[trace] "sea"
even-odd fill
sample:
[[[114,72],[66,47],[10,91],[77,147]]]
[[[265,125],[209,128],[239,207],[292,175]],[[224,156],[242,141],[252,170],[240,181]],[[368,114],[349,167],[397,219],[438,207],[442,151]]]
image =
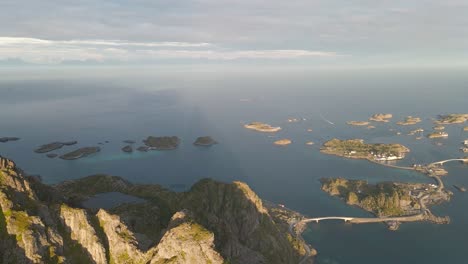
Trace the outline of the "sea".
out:
[[[134,183],[157,183],[175,191],[184,191],[201,178],[212,178],[223,182],[244,181],[263,199],[280,204],[310,217],[329,216],[371,216],[361,209],[347,206],[344,202],[321,191],[320,179],[324,177],[339,177],[368,180],[371,184],[386,181],[433,183],[431,179],[416,172],[385,167],[362,160],[351,160],[320,153],[320,145],[332,138],[347,139],[360,138],[372,143],[400,143],[412,149],[406,158],[396,164],[426,163],[463,156],[459,149],[468,132],[463,132],[463,125],[446,125],[447,139],[429,139],[424,136],[432,130],[434,118],[441,114],[468,113],[468,69],[431,67],[423,68],[365,68],[327,69],[300,67],[185,65],[162,66],[89,66],[0,68],[0,137],[21,137],[19,141],[0,143],[0,155],[13,159],[27,174],[40,175],[44,183],[51,184],[95,174],[107,174],[120,176]],[[450,174],[442,179],[454,194],[451,201],[431,208],[436,215],[451,217],[451,224],[412,223],[402,224],[398,231],[389,231],[384,224],[351,225],[338,221],[310,223],[303,236],[318,252],[317,263],[323,264],[468,263],[468,194],[457,191],[452,185],[468,186],[468,166],[457,162],[444,165]],[[54,152],[60,155],[84,146],[100,146],[101,152],[85,158],[71,161],[50,158],[32,151],[38,146],[55,141],[78,140],[78,145],[64,147]],[[143,145],[142,140],[149,136],[174,136],[181,137],[181,145],[175,150],[125,153],[120,149],[125,146],[124,140],[135,140],[134,148]],[[375,129],[346,125],[349,120],[364,121],[376,113],[393,113],[390,123],[374,123]],[[273,134],[256,132],[242,127],[253,120],[282,127],[281,131]],[[209,147],[193,146],[198,136],[210,136],[220,143]],[[422,118],[422,123],[411,126],[399,126],[395,123],[410,115]],[[422,140],[406,134],[415,128],[424,128]],[[278,146],[272,143],[281,138],[292,139],[292,145]],[[312,140],[315,145],[305,145]]]

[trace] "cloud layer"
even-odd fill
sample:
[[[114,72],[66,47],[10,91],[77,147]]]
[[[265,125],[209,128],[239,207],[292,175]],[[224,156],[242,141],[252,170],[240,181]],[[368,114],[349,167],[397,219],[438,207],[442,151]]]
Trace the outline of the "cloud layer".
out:
[[[382,63],[421,60],[466,60],[468,55],[468,0],[422,0],[418,1],[396,0],[389,1],[361,0],[180,0],[82,0],[78,1],[62,0],[39,1],[35,0],[2,0],[0,11],[0,36],[4,36],[1,57],[8,57],[7,50],[13,55],[21,53],[21,47],[28,61],[54,61],[67,58],[80,59],[91,58],[105,60],[113,56],[119,59],[137,60],[139,56],[204,58],[208,59],[259,58],[305,58],[330,57],[333,53],[351,55],[347,61],[374,58]],[[34,49],[24,51],[29,44]],[[48,54],[40,58],[39,51]],[[170,54],[166,50],[180,50]]]
[[[0,59],[6,59],[17,58],[30,63],[60,63],[66,61],[93,61],[102,62],[117,61],[132,62],[155,61],[163,59],[193,59],[220,60],[253,59],[290,59],[320,57],[337,57],[336,53],[332,52],[301,50],[235,50],[222,48],[210,43],[168,42],[136,42],[116,40],[49,40],[33,38],[0,37]]]

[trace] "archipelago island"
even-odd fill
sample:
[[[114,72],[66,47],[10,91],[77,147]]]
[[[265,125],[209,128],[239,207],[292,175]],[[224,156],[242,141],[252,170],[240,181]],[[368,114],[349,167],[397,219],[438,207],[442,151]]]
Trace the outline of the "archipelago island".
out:
[[[268,124],[260,122],[254,122],[244,125],[245,128],[253,130],[260,132],[267,132],[271,133],[273,132],[277,132],[281,130],[281,127],[274,127]]]
[[[436,121],[434,122],[437,124],[460,124],[465,123],[468,119],[468,114],[449,114],[447,115],[440,115]]]

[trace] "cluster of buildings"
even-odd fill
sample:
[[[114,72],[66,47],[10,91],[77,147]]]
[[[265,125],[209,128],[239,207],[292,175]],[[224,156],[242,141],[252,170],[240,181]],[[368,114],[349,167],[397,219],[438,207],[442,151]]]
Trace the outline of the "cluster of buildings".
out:
[[[405,155],[401,154],[396,155],[388,153],[382,154],[378,154],[371,152],[371,155],[373,155],[373,159],[377,161],[388,161],[399,160],[404,158],[404,156]]]
[[[463,153],[468,153],[468,139],[465,139],[463,143],[464,147],[461,148],[461,151],[465,152]]]

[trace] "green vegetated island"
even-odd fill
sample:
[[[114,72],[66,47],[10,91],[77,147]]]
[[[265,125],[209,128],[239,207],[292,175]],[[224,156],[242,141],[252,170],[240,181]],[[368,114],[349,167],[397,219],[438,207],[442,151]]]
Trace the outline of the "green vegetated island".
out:
[[[371,144],[366,143],[361,139],[357,139],[341,140],[335,138],[324,143],[320,150],[323,153],[344,157],[348,158],[361,159],[365,159],[373,161],[387,161],[403,159],[406,153],[410,151],[408,148],[400,144],[383,144],[379,143]]]
[[[201,136],[203,137],[198,137],[193,144],[195,145],[202,146],[211,146],[219,143],[211,137],[209,136]]]
[[[436,184],[387,182],[372,184],[368,184],[367,181],[359,180],[351,180],[340,178],[321,178],[322,190],[331,195],[339,197],[344,200],[347,204],[359,207],[373,214],[379,218],[389,218],[388,224],[390,229],[394,230],[398,228],[399,221],[392,221],[392,217],[407,217],[409,221],[429,221],[440,224],[450,223],[449,217],[438,217],[433,215],[428,208],[428,206],[445,202],[450,200],[452,193],[438,188]]]
[[[77,141],[69,141],[67,142],[54,142],[42,145],[35,149],[34,152],[39,153],[45,153],[60,149],[64,146],[69,146],[74,145],[78,143]]]
[[[15,137],[0,137],[0,143],[5,143],[11,141],[17,141],[21,138]]]
[[[50,186],[42,183],[39,177],[26,175],[13,161],[0,156],[0,255],[2,263],[37,263],[124,264],[201,263],[222,264],[261,263],[282,264],[313,263],[313,250],[300,237],[290,230],[290,219],[301,219],[301,215],[264,202],[243,182],[223,183],[208,179],[202,180],[195,184],[187,192],[173,192],[154,184],[133,184],[119,177],[104,175],[95,175]],[[141,198],[143,202],[121,204],[108,209],[84,208],[82,202],[97,194],[117,192]]]

